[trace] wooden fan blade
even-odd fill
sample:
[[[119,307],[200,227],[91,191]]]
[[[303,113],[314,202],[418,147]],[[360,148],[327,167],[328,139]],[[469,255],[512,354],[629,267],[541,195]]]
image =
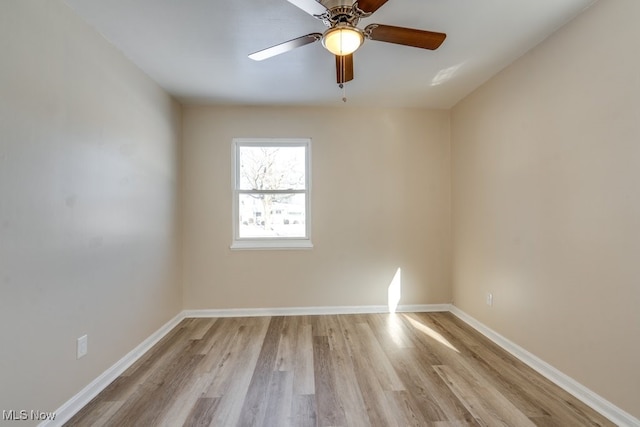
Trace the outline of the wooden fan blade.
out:
[[[337,83],[340,84],[353,80],[354,76],[353,67],[353,53],[348,55],[340,56],[336,55],[336,67]]]
[[[320,40],[322,37],[322,33],[313,33],[282,43],[253,53],[247,56],[256,61],[260,61],[290,51],[294,49]]]
[[[315,0],[287,0],[292,4],[296,6],[312,16],[320,15],[324,14],[327,10],[322,4]]]
[[[357,8],[366,13],[372,13],[379,9],[381,6],[385,4],[388,0],[358,0],[357,3]]]
[[[377,24],[371,24],[364,29],[365,33],[370,34],[370,38],[373,40],[433,50],[437,49],[443,42],[447,34],[421,30]]]

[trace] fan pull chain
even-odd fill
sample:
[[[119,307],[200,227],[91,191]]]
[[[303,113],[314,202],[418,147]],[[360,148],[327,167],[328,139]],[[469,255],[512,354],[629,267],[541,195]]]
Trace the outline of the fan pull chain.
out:
[[[343,98],[342,96],[342,100],[345,104],[347,102],[346,93],[346,86],[345,88],[344,84],[340,84],[342,90]]]

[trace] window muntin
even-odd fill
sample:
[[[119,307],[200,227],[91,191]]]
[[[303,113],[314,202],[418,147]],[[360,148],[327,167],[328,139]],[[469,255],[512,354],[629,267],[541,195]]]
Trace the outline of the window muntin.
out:
[[[234,234],[232,249],[287,248],[312,248],[310,237],[310,139],[241,139],[233,140],[233,175],[234,210],[233,214]]]

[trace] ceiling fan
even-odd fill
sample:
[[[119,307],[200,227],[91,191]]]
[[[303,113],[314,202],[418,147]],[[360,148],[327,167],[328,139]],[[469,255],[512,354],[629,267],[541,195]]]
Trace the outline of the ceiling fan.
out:
[[[291,3],[317,19],[321,20],[328,29],[323,33],[311,33],[250,54],[249,58],[259,61],[290,51],[294,49],[320,40],[325,48],[336,56],[336,74],[337,82],[342,88],[342,84],[353,79],[353,54],[363,43],[367,39],[433,50],[437,49],[447,36],[443,33],[379,24],[371,24],[362,29],[357,27],[360,19],[369,17],[389,0],[321,0],[287,0]]]

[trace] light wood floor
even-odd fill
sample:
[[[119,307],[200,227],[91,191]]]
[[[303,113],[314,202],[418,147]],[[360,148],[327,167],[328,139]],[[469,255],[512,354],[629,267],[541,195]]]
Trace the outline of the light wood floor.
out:
[[[186,319],[68,422],[67,426],[293,426],[552,426],[601,426],[613,424],[506,353],[450,313],[422,313],[238,318]]]

